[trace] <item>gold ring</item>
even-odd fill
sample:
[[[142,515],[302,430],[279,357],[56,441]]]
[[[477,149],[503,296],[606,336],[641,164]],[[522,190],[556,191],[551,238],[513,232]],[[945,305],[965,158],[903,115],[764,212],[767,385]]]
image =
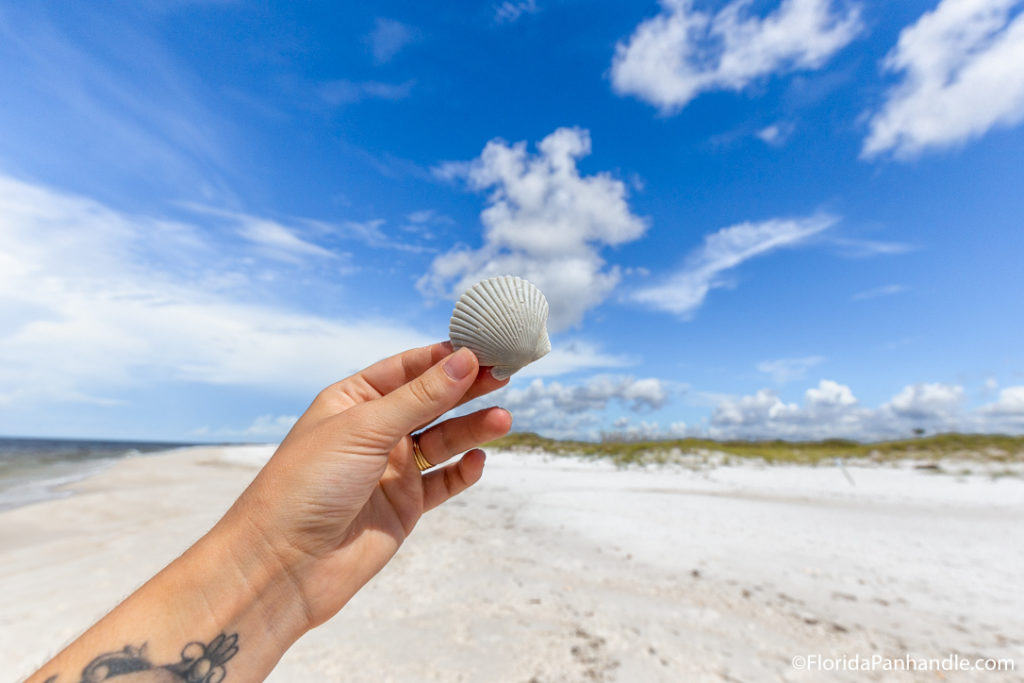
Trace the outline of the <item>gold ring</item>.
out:
[[[412,445],[414,460],[418,468],[421,472],[431,468],[432,464],[426,459],[419,444],[421,433],[411,434]]]

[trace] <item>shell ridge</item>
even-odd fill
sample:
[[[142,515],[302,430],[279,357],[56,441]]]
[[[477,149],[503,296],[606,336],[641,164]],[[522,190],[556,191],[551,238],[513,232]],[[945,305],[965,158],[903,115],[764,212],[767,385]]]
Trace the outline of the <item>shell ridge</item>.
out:
[[[549,312],[548,302],[541,291],[532,283],[514,276],[500,276],[481,281],[469,288],[458,301],[451,317],[449,328],[453,346],[471,348],[480,360],[481,364],[493,366],[492,374],[499,379],[504,379],[551,350],[546,330],[546,322]]]
[[[508,327],[505,321],[514,320],[514,316],[509,316],[509,308],[505,301],[495,292],[497,283],[493,282],[496,278],[485,281],[486,286],[481,289],[481,294],[491,308],[488,312],[489,331],[497,337],[504,341],[503,351],[511,353],[516,349],[518,340]],[[500,316],[492,315],[496,308],[500,312]]]

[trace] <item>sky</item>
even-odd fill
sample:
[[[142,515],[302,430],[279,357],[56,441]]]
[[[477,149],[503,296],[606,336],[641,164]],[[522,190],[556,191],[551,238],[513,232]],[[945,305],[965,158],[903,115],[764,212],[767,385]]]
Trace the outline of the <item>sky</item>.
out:
[[[515,429],[560,438],[894,438],[948,431],[1024,433],[1024,0],[669,0],[627,3],[601,0],[331,3],[129,0],[98,3],[25,3],[0,0],[0,435],[210,441],[273,441],[280,438],[321,388],[389,354],[445,338],[454,300],[478,279],[510,273],[534,281],[548,297],[553,351],[473,408],[498,403],[513,412]]]

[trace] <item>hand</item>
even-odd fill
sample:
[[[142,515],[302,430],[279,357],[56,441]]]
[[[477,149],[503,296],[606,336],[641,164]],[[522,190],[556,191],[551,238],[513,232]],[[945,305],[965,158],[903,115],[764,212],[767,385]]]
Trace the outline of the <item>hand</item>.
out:
[[[507,384],[480,370],[476,357],[466,349],[452,354],[450,344],[442,343],[413,350],[388,358],[324,390],[297,422],[270,461],[224,519],[226,523],[245,521],[267,547],[270,562],[278,563],[293,580],[304,609],[308,629],[332,617],[352,595],[387,563],[424,513],[474,484],[482,475],[485,453],[473,447],[509,432],[512,416],[501,408],[490,408],[436,424],[422,433],[420,444],[425,457],[435,466],[468,449],[460,460],[421,474],[414,462],[410,435],[455,406]]]

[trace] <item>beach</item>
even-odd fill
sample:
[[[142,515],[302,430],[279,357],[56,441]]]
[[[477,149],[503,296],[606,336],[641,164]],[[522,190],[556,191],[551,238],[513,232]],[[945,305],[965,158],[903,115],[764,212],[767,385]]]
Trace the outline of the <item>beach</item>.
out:
[[[970,469],[925,470],[912,463],[803,466],[697,459],[692,464],[620,469],[606,461],[492,450],[481,482],[423,519],[393,561],[332,620],[303,637],[283,658],[269,681],[385,681],[855,681],[1024,680],[1024,478]],[[190,447],[120,460],[70,487],[74,494],[0,512],[0,646],[5,681],[22,679],[210,528],[273,452],[273,446]],[[1012,660],[1016,671],[942,670],[943,665],[975,666],[977,660]],[[909,662],[941,670],[892,671]]]

